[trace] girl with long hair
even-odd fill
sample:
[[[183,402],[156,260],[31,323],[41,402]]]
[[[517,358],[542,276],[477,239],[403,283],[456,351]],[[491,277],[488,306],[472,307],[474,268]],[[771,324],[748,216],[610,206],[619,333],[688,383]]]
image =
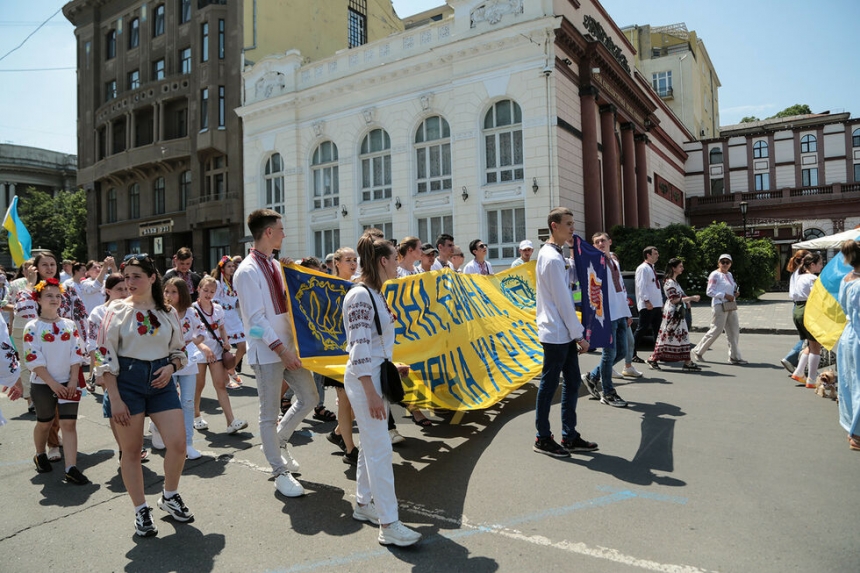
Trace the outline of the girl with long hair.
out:
[[[246,346],[244,329],[239,309],[239,302],[238,295],[233,286],[233,276],[238,265],[231,257],[224,255],[212,272],[212,276],[218,281],[218,289],[214,301],[222,306],[224,312],[228,343],[236,346],[236,366],[227,372],[230,379],[227,385],[227,389],[235,389],[241,387],[242,381],[236,371],[246,353]]]
[[[800,266],[804,257],[811,252],[804,249],[800,249],[794,253],[787,263],[786,270],[790,273],[789,284],[789,293],[794,289],[794,285],[797,277],[797,270]],[[789,377],[793,373],[798,364],[799,359],[804,347],[804,340],[799,340],[785,357],[780,362],[789,373]]]
[[[790,295],[794,301],[793,320],[801,341],[806,341],[808,347],[800,354],[797,366],[790,377],[808,388],[815,388],[820,360],[821,346],[806,329],[804,322],[806,303],[815,282],[824,265],[821,255],[817,253],[809,253],[803,257],[802,261],[796,272],[796,277],[791,286]]]
[[[686,321],[687,305],[690,301],[698,302],[700,296],[687,297],[677,280],[684,269],[683,261],[678,258],[671,258],[667,265],[664,277],[663,288],[666,300],[663,306],[663,316],[661,326],[656,337],[654,352],[647,361],[650,367],[659,361],[672,362],[684,362],[683,371],[700,371],[701,369],[690,357],[690,345],[688,326]]]

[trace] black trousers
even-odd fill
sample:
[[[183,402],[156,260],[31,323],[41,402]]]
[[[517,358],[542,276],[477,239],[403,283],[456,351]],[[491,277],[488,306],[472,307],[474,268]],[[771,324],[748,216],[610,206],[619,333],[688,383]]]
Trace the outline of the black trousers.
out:
[[[659,331],[662,320],[662,305],[658,306],[654,306],[651,310],[643,309],[639,310],[639,320],[637,328],[634,332],[634,341],[635,347],[640,346],[641,340],[649,331],[653,333],[653,337],[655,342]]]

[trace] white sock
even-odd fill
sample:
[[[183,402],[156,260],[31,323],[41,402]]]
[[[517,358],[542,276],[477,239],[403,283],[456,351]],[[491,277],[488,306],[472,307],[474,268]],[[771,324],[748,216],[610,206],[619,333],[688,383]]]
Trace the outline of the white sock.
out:
[[[172,498],[174,496],[179,492],[177,491],[171,491],[163,490],[163,496],[164,500]]]
[[[818,368],[820,361],[820,355],[810,353],[808,363],[808,381],[813,383],[817,380],[818,374]]]
[[[805,372],[807,364],[809,361],[809,353],[802,353],[799,358],[798,365],[793,374],[793,376],[800,377],[804,377]]]
[[[65,473],[68,473],[71,468],[75,466],[67,466],[65,469]]]
[[[145,507],[147,507],[148,504],[146,502],[140,505],[136,506],[135,507],[135,514],[136,514],[142,509]]]

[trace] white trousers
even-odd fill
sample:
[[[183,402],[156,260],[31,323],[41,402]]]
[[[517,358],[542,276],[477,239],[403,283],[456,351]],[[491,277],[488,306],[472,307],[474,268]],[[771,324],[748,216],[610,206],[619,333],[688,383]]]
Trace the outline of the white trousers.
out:
[[[743,360],[739,348],[739,326],[738,311],[723,311],[721,303],[712,307],[712,319],[710,328],[693,350],[696,354],[703,355],[717,339],[725,329],[728,344],[729,354],[729,361]]]

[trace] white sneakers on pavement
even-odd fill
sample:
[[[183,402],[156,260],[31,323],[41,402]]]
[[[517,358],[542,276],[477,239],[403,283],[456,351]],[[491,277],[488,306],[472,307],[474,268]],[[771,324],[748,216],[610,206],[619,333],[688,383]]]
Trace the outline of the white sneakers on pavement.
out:
[[[234,419],[232,423],[226,428],[226,433],[230,434],[234,434],[239,431],[245,429],[248,425],[246,421],[239,419]]]
[[[394,428],[389,430],[389,434],[392,445],[402,443],[406,439],[396,430],[398,429]]]
[[[622,377],[629,378],[638,378],[643,376],[643,374],[637,370],[632,364],[630,367],[625,367],[621,373]]]
[[[614,367],[612,370],[612,378],[617,379],[621,379],[624,377],[622,373],[619,373]]]
[[[372,500],[371,503],[362,506],[356,503],[353,514],[353,519],[360,521],[369,522],[375,525],[378,525],[379,518]]]
[[[194,460],[198,459],[202,457],[202,453],[197,450],[192,446],[186,446],[186,460]]]
[[[300,464],[294,459],[289,451],[288,447],[284,443],[284,452],[282,456],[282,460],[284,464],[288,471],[293,472],[300,472]]]
[[[305,494],[305,490],[301,485],[288,471],[283,471],[275,480],[275,486],[278,492],[287,497],[299,497]]]
[[[153,449],[164,450],[166,447],[160,434],[157,428],[154,423],[150,420],[149,429],[151,436],[151,444]]]
[[[407,527],[399,520],[388,525],[387,527],[380,525],[378,537],[378,543],[385,545],[395,545],[403,547],[412,545],[421,539],[421,534]]]

